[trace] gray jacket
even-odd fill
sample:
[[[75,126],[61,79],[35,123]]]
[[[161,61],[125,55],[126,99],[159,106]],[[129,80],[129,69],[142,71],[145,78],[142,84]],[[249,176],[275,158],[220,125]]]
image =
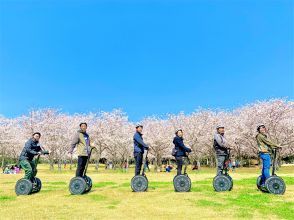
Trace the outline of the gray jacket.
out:
[[[224,136],[218,133],[215,133],[214,138],[214,142],[213,146],[216,152],[216,155],[228,155],[228,151],[227,148],[229,147],[227,142]]]

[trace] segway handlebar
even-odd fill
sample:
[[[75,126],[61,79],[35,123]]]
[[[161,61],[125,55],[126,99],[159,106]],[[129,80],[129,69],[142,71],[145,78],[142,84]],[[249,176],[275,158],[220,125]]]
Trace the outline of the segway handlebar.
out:
[[[45,150],[40,152],[42,153],[40,154],[45,155],[49,155],[49,151],[47,150]]]

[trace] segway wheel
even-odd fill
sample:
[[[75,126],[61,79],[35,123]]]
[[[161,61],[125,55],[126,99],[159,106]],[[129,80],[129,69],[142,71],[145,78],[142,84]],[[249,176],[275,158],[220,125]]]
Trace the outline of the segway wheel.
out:
[[[281,195],[285,193],[286,189],[286,187],[285,183],[282,178],[281,178],[277,176],[271,176],[266,180],[265,185],[269,193],[275,194],[279,194]]]
[[[259,190],[263,190],[261,188],[261,180],[262,176],[261,175],[257,178],[256,185]]]
[[[148,180],[146,176],[141,175],[137,175],[133,177],[131,181],[131,187],[134,193],[135,192],[142,192],[147,191],[148,187]]]
[[[84,178],[80,177],[75,177],[71,179],[69,186],[69,190],[72,195],[79,195],[84,193],[87,187],[87,184]]]
[[[33,191],[37,193],[38,192],[40,191],[42,187],[42,183],[40,179],[36,177],[35,176],[35,180],[34,181],[36,185],[35,186],[33,189]]]
[[[232,189],[232,186],[233,184],[229,176],[228,178],[228,175],[224,175],[220,174],[222,175],[218,175],[214,178],[213,182],[213,186],[216,192],[217,190],[217,192],[224,191],[228,191]]]
[[[23,178],[23,179],[18,180],[15,187],[15,191],[16,195],[28,195],[32,192],[33,186],[32,182],[30,180],[26,179]]]
[[[189,192],[191,189],[191,180],[188,175],[178,175],[174,177],[173,181],[175,192]]]
[[[84,178],[87,184],[87,186],[85,192],[89,192],[91,190],[92,186],[92,179],[90,177],[86,176]]]

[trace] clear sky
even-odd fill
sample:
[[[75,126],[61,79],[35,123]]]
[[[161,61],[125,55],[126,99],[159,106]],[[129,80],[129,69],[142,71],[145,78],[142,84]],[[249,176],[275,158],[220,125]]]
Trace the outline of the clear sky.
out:
[[[135,121],[149,115],[161,115],[167,113],[190,112],[199,107],[232,109],[241,105],[259,100],[282,97],[294,98],[294,33],[294,1],[288,0],[253,0],[161,1],[129,1],[125,0],[111,1],[88,0],[58,1],[26,1],[0,0],[0,114],[9,117],[13,117],[26,113],[32,108],[55,107],[67,113],[97,111],[101,110],[109,111],[115,108],[121,108]]]

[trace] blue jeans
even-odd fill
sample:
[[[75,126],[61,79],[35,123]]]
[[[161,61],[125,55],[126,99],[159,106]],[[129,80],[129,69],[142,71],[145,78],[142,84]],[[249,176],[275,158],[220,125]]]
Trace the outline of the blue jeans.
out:
[[[260,153],[260,155],[259,155],[262,160],[263,165],[262,170],[261,184],[264,184],[266,180],[266,179],[270,177],[270,170],[271,162],[271,158],[269,154]]]

